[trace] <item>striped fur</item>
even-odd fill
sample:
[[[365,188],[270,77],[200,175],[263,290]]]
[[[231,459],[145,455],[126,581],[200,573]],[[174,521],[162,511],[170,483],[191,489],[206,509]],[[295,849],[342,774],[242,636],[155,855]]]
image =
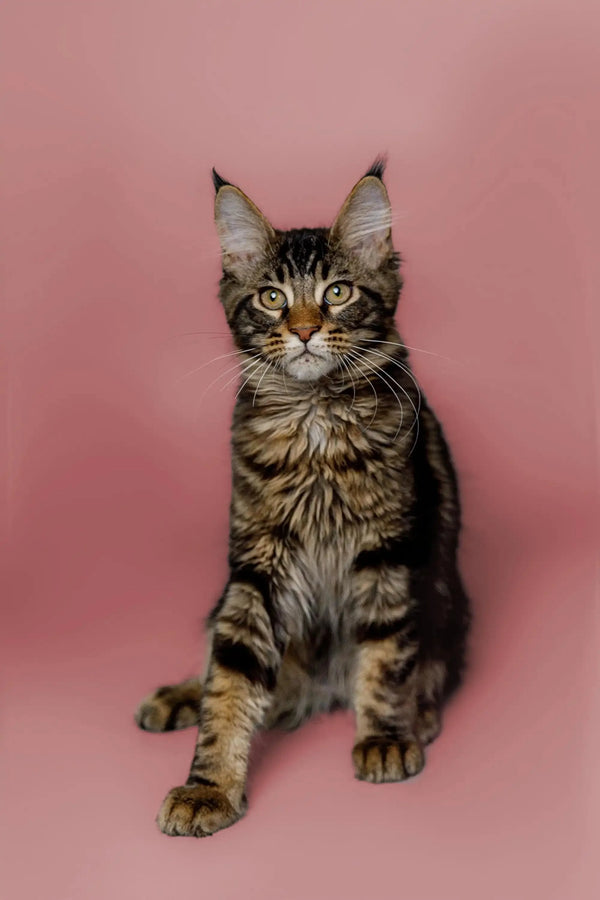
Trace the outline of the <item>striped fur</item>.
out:
[[[468,604],[456,563],[460,516],[456,478],[441,427],[417,386],[393,319],[401,286],[398,256],[391,245],[389,201],[382,181],[383,165],[378,162],[353,189],[332,227],[277,232],[243,193],[215,173],[217,226],[224,251],[220,297],[236,344],[244,358],[232,429],[232,492],[228,582],[209,619],[209,659],[205,678],[160,689],[141,704],[136,717],[141,728],[160,731],[199,723],[198,739],[188,781],[169,793],[158,816],[159,827],[168,834],[204,836],[231,824],[245,812],[248,755],[253,732],[264,727],[294,728],[316,713],[344,706],[355,710],[356,741],[352,756],[357,777],[372,782],[398,781],[418,773],[424,765],[424,746],[439,734],[443,704],[461,680],[469,618]],[[336,305],[336,294],[349,299]]]

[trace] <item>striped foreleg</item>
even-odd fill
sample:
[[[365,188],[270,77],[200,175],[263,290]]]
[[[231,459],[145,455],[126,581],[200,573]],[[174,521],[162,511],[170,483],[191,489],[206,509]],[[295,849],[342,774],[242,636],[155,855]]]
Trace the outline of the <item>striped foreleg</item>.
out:
[[[416,735],[418,659],[419,649],[414,606],[409,595],[409,572],[404,566],[392,567],[386,565],[360,568],[355,576],[357,658],[353,701],[356,717],[356,742],[352,753],[357,778],[372,782],[400,781],[419,772],[425,763],[422,748]]]
[[[283,648],[278,640],[261,583],[231,581],[228,587],[222,604],[214,619],[211,655],[202,697],[198,738],[189,776],[184,786],[175,788],[167,795],[158,816],[159,826],[166,834],[204,836],[232,824],[244,814],[247,804],[245,791],[250,745],[253,733],[262,723],[271,703]]]

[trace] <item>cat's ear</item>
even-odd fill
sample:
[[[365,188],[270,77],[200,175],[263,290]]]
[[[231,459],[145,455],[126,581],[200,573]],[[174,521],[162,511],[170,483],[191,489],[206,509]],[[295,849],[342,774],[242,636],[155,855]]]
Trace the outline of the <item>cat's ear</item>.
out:
[[[216,189],[215,210],[215,219],[222,250],[224,270],[239,278],[245,277],[256,266],[257,262],[265,257],[275,237],[275,231],[254,203],[238,188],[228,183],[213,170],[213,181]]]
[[[386,189],[381,178],[383,171],[383,163],[379,160],[355,186],[347,198],[331,229],[330,241],[337,243],[356,256],[369,268],[374,269],[393,253],[391,237],[391,207]]]

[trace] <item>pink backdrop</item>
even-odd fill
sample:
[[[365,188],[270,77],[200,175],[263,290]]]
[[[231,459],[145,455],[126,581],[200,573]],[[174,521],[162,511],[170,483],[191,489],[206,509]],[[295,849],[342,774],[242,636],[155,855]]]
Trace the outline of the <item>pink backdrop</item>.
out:
[[[594,597],[599,526],[593,341],[600,327],[592,284],[597,273],[599,8],[597,2],[405,0],[401,2],[124,0],[4,0],[2,12],[6,205],[3,212],[5,322],[8,591],[5,596],[2,825],[6,897],[67,900],[212,896],[222,900],[358,900],[393,897],[411,900],[582,900],[598,896],[597,848],[599,815],[597,691],[598,617]],[[203,842],[162,837],[152,822],[165,791],[185,778],[194,740],[192,732],[155,736],[135,730],[132,709],[152,686],[191,674],[199,666],[201,621],[225,581],[229,483],[228,432],[234,385],[226,385],[230,345],[216,295],[220,258],[213,224],[210,165],[245,188],[278,226],[327,224],[356,180],[380,150],[389,152],[388,184],[395,211],[395,240],[405,257],[406,288],[399,317],[406,343],[438,355],[414,352],[414,367],[448,431],[461,476],[465,511],[463,569],[476,609],[470,674],[421,777],[405,785],[375,787],[352,780],[352,718],[341,713],[281,739],[262,738],[252,771],[250,815],[234,828]]]

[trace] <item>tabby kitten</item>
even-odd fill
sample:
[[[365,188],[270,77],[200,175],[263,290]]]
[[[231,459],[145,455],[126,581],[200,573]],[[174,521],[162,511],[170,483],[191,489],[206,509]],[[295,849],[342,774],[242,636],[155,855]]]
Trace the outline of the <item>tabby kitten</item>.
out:
[[[257,728],[295,728],[313,714],[349,706],[356,716],[356,739],[352,755],[357,778],[375,783],[401,781],[422,771],[425,746],[439,734],[441,707],[460,682],[470,612],[456,562],[460,517],[456,478],[440,425],[418,389],[393,320],[401,285],[398,256],[392,247],[390,203],[382,179],[384,165],[378,160],[351,192],[331,228],[276,230],[243,192],[213,172],[216,195],[216,223],[222,248],[223,275],[219,294],[241,359],[242,377],[233,418],[232,445],[233,486],[229,558],[230,578],[208,621],[210,653],[205,677],[158,689],[141,704],[135,716],[140,728],[160,732],[199,724],[195,753],[186,785],[170,790],[158,815],[158,826],[169,835],[207,836],[234,823],[247,811],[246,780],[251,737]]]

